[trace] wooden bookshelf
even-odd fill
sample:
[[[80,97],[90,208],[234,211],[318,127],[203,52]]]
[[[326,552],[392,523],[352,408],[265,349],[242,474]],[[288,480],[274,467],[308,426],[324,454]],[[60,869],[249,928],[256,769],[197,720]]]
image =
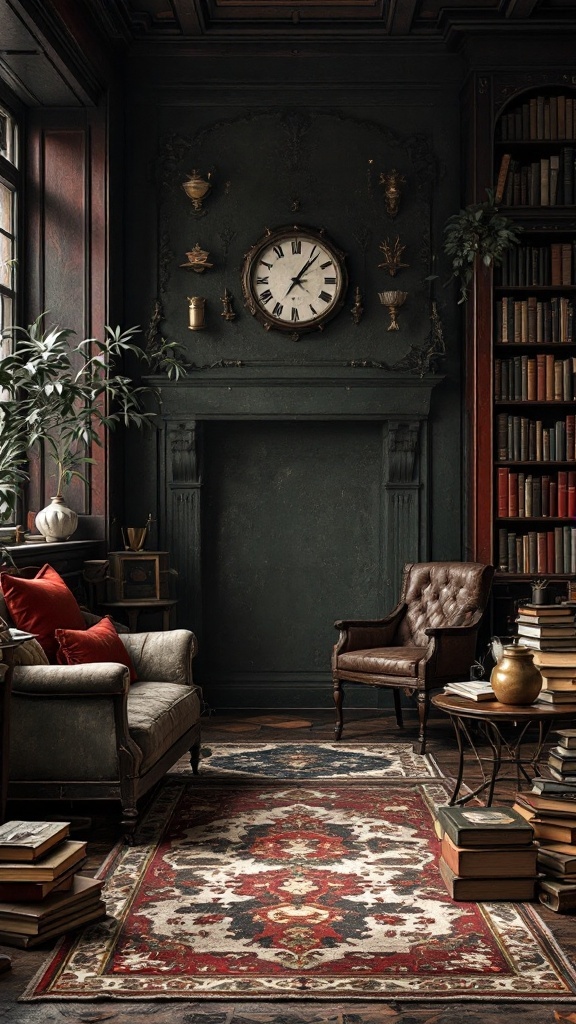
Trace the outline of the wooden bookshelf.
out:
[[[475,130],[468,153],[468,202],[484,201],[486,187],[495,187],[500,211],[513,219],[521,230],[519,245],[508,252],[501,268],[477,268],[467,311],[466,390],[466,443],[468,458],[467,556],[496,565],[491,629],[506,636],[514,617],[516,603],[529,597],[532,579],[547,578],[554,596],[566,596],[568,582],[576,576],[576,90],[568,86],[567,71],[545,74],[539,85],[533,74],[481,76],[472,80],[464,103],[473,105]]]

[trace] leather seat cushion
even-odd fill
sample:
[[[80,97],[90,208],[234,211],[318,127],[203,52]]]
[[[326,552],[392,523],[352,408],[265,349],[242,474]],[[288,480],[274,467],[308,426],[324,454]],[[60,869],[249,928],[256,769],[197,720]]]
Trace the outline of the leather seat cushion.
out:
[[[200,691],[198,687],[176,683],[162,682],[137,681],[131,685],[127,700],[127,709],[129,733],[142,752],[143,759],[140,769],[140,775],[154,765],[186,731],[198,722],[201,712]]]
[[[401,677],[416,677],[419,663],[427,652],[427,648],[406,646],[404,647],[396,647],[361,649],[341,654],[338,658],[338,670],[345,671],[358,672],[376,675],[389,675]]]

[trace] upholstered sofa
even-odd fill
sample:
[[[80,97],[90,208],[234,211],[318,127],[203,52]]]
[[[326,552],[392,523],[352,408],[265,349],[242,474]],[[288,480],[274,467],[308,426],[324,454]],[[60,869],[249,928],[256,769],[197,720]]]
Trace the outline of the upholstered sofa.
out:
[[[122,826],[127,837],[134,830],[138,815],[137,802],[187,750],[194,774],[198,771],[200,744],[201,689],[193,684],[192,661],[197,649],[194,633],[183,628],[162,632],[127,633],[119,626],[120,639],[131,659],[137,679],[130,683],[130,671],[124,664],[109,662],[86,664],[46,664],[37,648],[22,647],[12,674],[11,731],[8,798],[46,800],[112,800],[121,802]],[[0,616],[11,626],[10,615],[0,591]],[[82,611],[88,627],[97,622],[98,617]]]

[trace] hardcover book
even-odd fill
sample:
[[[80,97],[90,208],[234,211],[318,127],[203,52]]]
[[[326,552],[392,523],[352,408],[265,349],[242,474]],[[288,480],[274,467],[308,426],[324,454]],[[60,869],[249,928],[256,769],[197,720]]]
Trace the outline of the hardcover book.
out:
[[[456,875],[444,860],[440,857],[439,866],[440,873],[451,899],[469,901],[516,900],[521,901],[532,900],[535,895],[536,877],[528,878],[509,877],[503,878],[467,878]]]
[[[73,914],[80,915],[90,908],[94,907],[99,903],[103,882],[97,879],[76,875],[71,889],[66,892],[49,895],[42,901],[23,903],[0,902],[0,929],[27,934],[37,934],[51,926],[60,923],[62,919],[69,920]]]
[[[33,863],[17,862],[0,862],[0,882],[9,881],[25,881],[40,882],[51,881],[62,875],[85,859],[87,842],[81,841],[64,840],[56,849],[48,852],[41,859]]]
[[[532,843],[524,847],[512,846],[478,847],[474,848],[456,846],[447,834],[442,838],[442,856],[445,862],[457,876],[471,878],[510,878],[512,873],[515,877],[534,877],[537,873],[536,863],[539,852],[536,844]]]
[[[49,926],[45,929],[40,930],[38,934],[34,935],[18,933],[8,929],[0,931],[0,943],[6,945],[22,948],[32,948],[41,944],[50,939],[58,937],[75,928],[101,920],[106,916],[106,906],[103,900],[99,900],[96,905],[86,908],[83,912],[73,913],[69,917]]]
[[[553,911],[560,912],[570,911],[576,909],[576,884],[572,883],[566,883],[547,877],[540,879],[538,885],[538,895],[539,901]]]
[[[456,846],[464,847],[495,846],[525,846],[533,841],[533,829],[517,811],[505,806],[476,807],[440,806],[436,812],[439,824]]]
[[[12,820],[0,826],[0,861],[36,861],[47,851],[55,846],[69,835],[69,822],[26,821]]]

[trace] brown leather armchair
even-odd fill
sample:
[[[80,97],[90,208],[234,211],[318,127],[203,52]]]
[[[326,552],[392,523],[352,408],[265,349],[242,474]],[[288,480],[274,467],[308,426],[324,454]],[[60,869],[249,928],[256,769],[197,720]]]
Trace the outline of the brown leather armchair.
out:
[[[413,749],[424,754],[431,691],[457,679],[466,679],[475,657],[478,628],[489,597],[494,570],[493,566],[476,563],[452,562],[430,562],[405,564],[399,603],[390,614],[379,620],[337,620],[334,625],[341,632],[332,654],[332,673],[337,719],[335,734],[339,740],[343,726],[343,682],[392,688],[396,719],[399,728],[403,725],[400,691],[416,696],[420,723],[418,742]]]

